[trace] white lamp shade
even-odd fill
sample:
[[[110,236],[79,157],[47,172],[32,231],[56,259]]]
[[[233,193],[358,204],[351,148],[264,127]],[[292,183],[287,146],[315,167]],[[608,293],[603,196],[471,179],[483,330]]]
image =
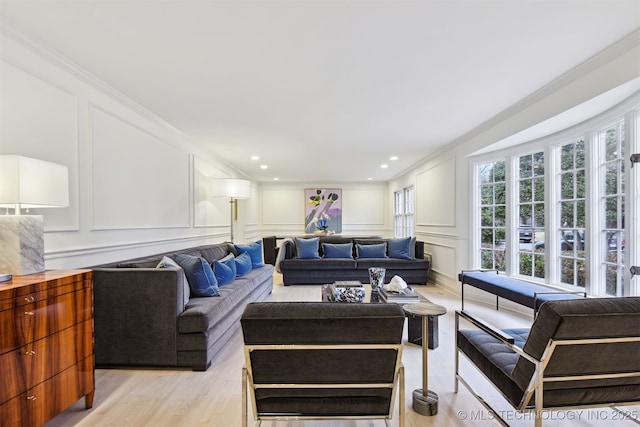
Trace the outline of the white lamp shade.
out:
[[[1,155],[0,160],[0,207],[14,208],[18,206],[24,208],[64,207],[69,206],[68,168],[62,165],[26,157],[14,155]]]
[[[251,182],[247,180],[237,179],[214,179],[212,193],[213,197],[227,197],[237,199],[248,199],[251,195]]]

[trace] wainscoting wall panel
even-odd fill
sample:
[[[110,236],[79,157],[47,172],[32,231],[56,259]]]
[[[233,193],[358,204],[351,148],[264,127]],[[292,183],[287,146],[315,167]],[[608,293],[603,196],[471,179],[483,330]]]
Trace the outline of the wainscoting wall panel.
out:
[[[455,203],[456,191],[456,162],[455,158],[450,158],[416,175],[416,186],[414,193],[416,221],[416,225],[429,226],[439,226],[454,227],[456,215]]]
[[[16,154],[65,165],[69,170],[69,189],[70,207],[51,209],[31,209],[30,214],[44,215],[46,231],[72,231],[79,229],[79,215],[77,205],[78,196],[77,161],[78,142],[77,97],[59,85],[53,83],[35,72],[28,71],[5,60],[0,60],[0,154]]]
[[[189,215],[189,154],[179,150],[133,124],[94,105],[91,109],[91,129],[93,185],[93,230],[112,229],[186,227],[190,226]]]
[[[262,224],[268,227],[290,225],[300,226],[300,234],[304,228],[304,188],[269,187],[263,186],[261,190],[261,202]]]
[[[229,200],[226,198],[212,196],[213,180],[227,177],[225,173],[221,170],[198,156],[193,156],[193,163],[194,203],[194,227],[229,226]]]

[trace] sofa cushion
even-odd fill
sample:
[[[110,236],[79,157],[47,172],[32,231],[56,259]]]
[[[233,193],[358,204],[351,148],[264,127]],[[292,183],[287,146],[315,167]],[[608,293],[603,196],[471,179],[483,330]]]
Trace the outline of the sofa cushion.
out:
[[[388,256],[391,258],[406,259],[410,260],[414,257],[411,256],[411,251],[412,237],[407,237],[405,238],[393,238],[388,240]]]
[[[230,256],[224,258],[221,260],[215,260],[213,264],[214,275],[215,275],[218,282],[218,287],[234,281],[237,273],[236,269],[236,265],[235,258],[232,253],[228,255]]]
[[[510,349],[498,340],[481,329],[458,330],[458,345],[460,349],[488,378],[502,390],[505,396],[514,406],[518,406],[524,394],[524,389],[519,386],[512,376],[512,372],[520,357],[519,354]],[[529,329],[519,328],[502,330],[507,334],[513,337],[516,345],[522,348],[529,334]]]
[[[281,263],[282,268],[288,270],[296,270],[331,271],[354,270],[356,267],[356,260],[352,259],[341,258],[325,259],[320,258],[316,259],[291,259],[283,260]]]
[[[253,270],[247,274],[220,288],[221,298],[192,298],[184,311],[177,318],[177,327],[180,334],[204,333],[229,322],[229,314],[235,311],[251,299],[257,286],[273,276],[273,267],[268,268]],[[232,322],[237,323],[237,317]]]
[[[155,268],[175,268],[180,269],[183,276],[183,305],[186,305],[190,298],[190,288],[185,274],[183,269],[174,260],[167,256],[163,256],[162,260],[158,264]]]
[[[424,270],[428,269],[429,264],[428,260],[421,259],[409,260],[393,258],[360,258],[356,260],[358,269],[367,269],[371,267],[380,267],[395,271],[400,270]]]
[[[248,273],[252,270],[252,264],[250,255],[247,253],[242,253],[234,259],[236,267],[236,277],[240,277]]]
[[[263,254],[262,247],[262,241],[259,240],[255,242],[248,245],[235,245],[239,253],[248,253],[251,258],[252,264],[252,268],[259,268],[264,267],[263,258],[262,259]]]
[[[318,237],[314,238],[307,239],[301,238],[295,238],[296,249],[297,259],[313,259],[320,258],[318,248],[319,250],[319,238]]]
[[[353,247],[352,243],[345,243],[339,244],[323,243],[322,246],[325,259],[326,258],[352,258]]]
[[[176,254],[172,257],[184,271],[191,290],[191,295],[199,297],[209,297],[219,295],[219,290],[215,276],[211,267],[204,258],[181,254]]]
[[[227,256],[230,252],[227,245],[221,244],[216,244],[214,245],[200,246],[195,248],[201,257],[202,256],[211,265],[215,260],[219,260]]]
[[[376,244],[366,245],[356,244],[356,253],[358,258],[387,258],[386,251],[387,247],[387,243]]]
[[[146,258],[142,258],[134,260],[124,261],[117,264],[116,268],[156,268],[159,263],[161,262],[162,258],[157,256]]]

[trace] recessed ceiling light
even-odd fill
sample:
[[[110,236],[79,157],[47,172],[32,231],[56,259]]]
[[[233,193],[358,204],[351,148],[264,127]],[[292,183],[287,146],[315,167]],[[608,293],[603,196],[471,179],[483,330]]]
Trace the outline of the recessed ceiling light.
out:
[[[390,159],[391,161],[395,161],[399,159],[398,158],[397,156],[391,156]]]
[[[278,177],[274,177],[273,180],[275,181],[279,181],[279,178]]]
[[[251,156],[251,160],[259,160],[260,158],[259,156],[253,155],[255,156]]]
[[[268,167],[268,166],[263,164],[263,165],[260,166],[261,169],[267,169]]]
[[[380,167],[384,169],[384,168],[388,168],[388,165],[386,164],[382,164]]]
[[[374,178],[371,177],[367,178],[367,180],[374,180],[372,179]]]

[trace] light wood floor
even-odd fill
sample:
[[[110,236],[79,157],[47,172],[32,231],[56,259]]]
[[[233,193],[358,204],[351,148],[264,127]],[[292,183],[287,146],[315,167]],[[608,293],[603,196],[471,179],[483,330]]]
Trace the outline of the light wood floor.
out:
[[[239,331],[214,360],[211,367],[205,372],[170,369],[97,369],[96,374],[96,390],[94,406],[91,410],[84,410],[84,400],[80,401],[48,423],[45,427],[70,426],[92,427],[187,426],[237,427],[241,425],[241,369],[244,363],[242,349],[242,337]],[[406,374],[406,395],[407,427],[430,426],[470,426],[479,427],[499,425],[473,396],[461,385],[458,393],[454,393],[454,311],[460,308],[459,297],[447,293],[434,285],[416,287],[418,291],[433,302],[447,307],[447,314],[439,318],[439,348],[429,351],[429,388],[439,394],[439,414],[430,417],[419,415],[411,409],[411,392],[422,387],[421,347],[409,343],[405,345],[403,356]],[[624,419],[610,408],[545,413],[544,426],[599,426],[610,425],[618,427],[637,426],[634,422]],[[516,413],[470,365],[462,362],[461,371],[486,398],[498,412],[514,426],[533,426],[531,415]],[[531,313],[497,312],[493,308],[467,302],[464,308],[501,327],[529,326],[532,320]],[[280,276],[276,275],[272,301],[316,301],[320,299],[320,286],[283,286]],[[262,422],[265,427],[383,427],[385,422],[381,421],[314,421]],[[640,407],[624,407],[638,417]],[[397,425],[397,408],[392,425]]]

